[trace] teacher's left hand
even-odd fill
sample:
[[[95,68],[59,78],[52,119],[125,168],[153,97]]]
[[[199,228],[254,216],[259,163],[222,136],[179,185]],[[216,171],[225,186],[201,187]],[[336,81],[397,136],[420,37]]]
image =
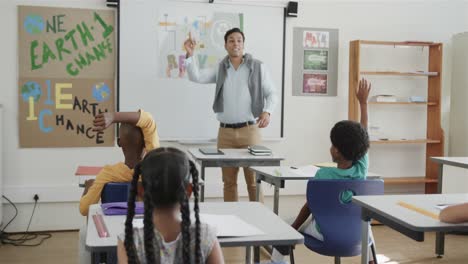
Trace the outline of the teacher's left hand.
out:
[[[257,120],[258,127],[260,128],[264,128],[268,126],[270,122],[270,113],[266,112],[262,112]]]

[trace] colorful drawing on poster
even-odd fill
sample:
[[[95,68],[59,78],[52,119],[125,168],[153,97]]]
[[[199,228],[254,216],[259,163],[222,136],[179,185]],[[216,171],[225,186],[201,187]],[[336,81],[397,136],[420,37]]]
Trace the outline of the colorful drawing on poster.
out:
[[[303,47],[306,48],[329,48],[329,32],[323,31],[304,31],[303,34]]]
[[[304,60],[303,69],[306,70],[314,70],[327,71],[328,69],[328,51],[326,50],[304,50]]]
[[[304,74],[303,75],[303,93],[310,94],[327,94],[327,74],[310,73],[306,73]]]
[[[185,62],[186,52],[183,45],[190,31],[192,37],[196,42],[196,58],[201,69],[207,69],[216,67],[219,62],[226,54],[224,47],[224,35],[226,31],[234,27],[242,28],[243,22],[243,15],[236,13],[224,13],[216,12],[212,15],[178,16],[166,13],[160,16],[158,23],[159,54],[160,66],[158,76],[162,78],[186,78],[185,67]]]
[[[114,146],[114,129],[98,132],[92,130],[92,123],[95,115],[103,112],[114,111],[115,107],[114,81],[115,77],[115,37],[114,12],[107,10],[80,9],[31,6],[19,6],[18,11],[19,23],[18,30],[19,42],[18,51],[19,67],[18,90],[18,114],[20,147],[24,148],[47,147],[73,147]]]

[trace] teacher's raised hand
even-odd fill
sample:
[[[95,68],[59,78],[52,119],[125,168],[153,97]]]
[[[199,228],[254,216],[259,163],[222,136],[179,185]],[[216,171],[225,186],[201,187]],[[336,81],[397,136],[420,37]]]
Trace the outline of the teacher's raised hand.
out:
[[[189,32],[189,36],[187,40],[184,43],[184,47],[187,53],[186,56],[186,58],[188,58],[192,56],[196,45],[196,41],[192,38],[191,32]]]

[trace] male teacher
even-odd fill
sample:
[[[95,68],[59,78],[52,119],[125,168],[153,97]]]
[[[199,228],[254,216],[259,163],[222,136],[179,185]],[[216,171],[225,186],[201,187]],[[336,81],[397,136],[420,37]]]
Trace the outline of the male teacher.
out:
[[[270,116],[277,103],[276,91],[270,76],[263,63],[244,52],[244,44],[245,38],[243,32],[238,28],[233,28],[224,35],[225,49],[228,54],[219,64],[215,70],[200,70],[196,59],[193,55],[196,43],[190,34],[184,45],[187,52],[186,57],[186,67],[189,79],[194,82],[203,83],[216,83],[216,87],[213,108],[220,125],[217,144],[218,148],[246,148],[250,145],[260,144],[261,140],[259,129],[267,127],[270,122]],[[224,187],[224,201],[238,201],[237,182],[237,175],[240,168],[234,167],[222,168]],[[250,201],[256,201],[256,185],[254,172],[244,166],[244,174]]]

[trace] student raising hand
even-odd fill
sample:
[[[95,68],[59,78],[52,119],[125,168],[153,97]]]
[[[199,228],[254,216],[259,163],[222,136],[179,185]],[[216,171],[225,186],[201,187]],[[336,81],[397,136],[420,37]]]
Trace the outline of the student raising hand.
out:
[[[367,103],[369,95],[371,88],[371,83],[366,80],[366,79],[362,78],[359,82],[358,89],[356,92],[356,96],[359,102],[360,108],[360,116],[361,116],[360,120],[360,124],[367,130],[368,124],[368,114]]]
[[[367,104],[368,97],[371,89],[371,83],[366,80],[367,79],[362,78],[359,82],[358,88],[356,92],[356,96],[360,104]]]
[[[110,125],[114,123],[114,113],[101,113],[97,115],[96,115],[94,120],[93,121],[93,131],[102,131],[109,127]]]

